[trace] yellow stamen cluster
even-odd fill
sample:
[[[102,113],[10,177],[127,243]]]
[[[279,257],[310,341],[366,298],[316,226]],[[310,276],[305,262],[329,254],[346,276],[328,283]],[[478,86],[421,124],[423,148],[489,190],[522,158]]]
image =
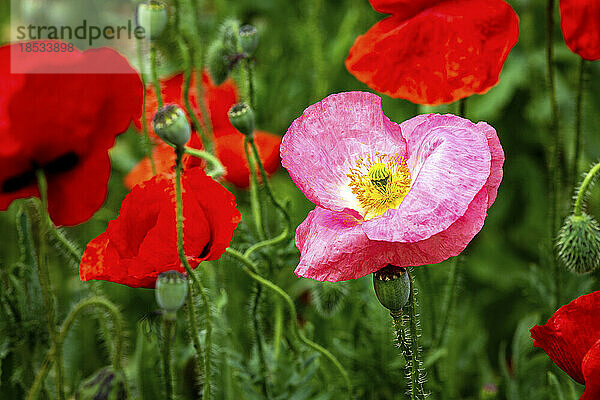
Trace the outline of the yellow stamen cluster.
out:
[[[354,167],[350,167],[350,173],[346,175],[350,178],[349,187],[362,208],[364,219],[370,219],[379,216],[389,209],[398,207],[410,189],[411,183],[410,173],[403,156],[376,153],[359,156]]]

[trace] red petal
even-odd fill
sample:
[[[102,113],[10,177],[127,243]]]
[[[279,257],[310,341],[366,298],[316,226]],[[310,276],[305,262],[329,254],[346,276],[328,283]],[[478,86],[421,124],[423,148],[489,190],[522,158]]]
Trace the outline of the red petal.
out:
[[[249,169],[244,150],[244,136],[238,132],[222,135],[216,135],[215,143],[216,153],[226,170],[225,180],[241,188],[245,188],[249,186]],[[261,131],[256,131],[254,135],[259,154],[267,173],[271,174],[277,170],[280,164],[279,153],[279,147],[281,143],[281,136]]]
[[[404,98],[416,103],[433,105],[452,102],[476,93],[485,93],[498,82],[500,72],[507,55],[518,39],[518,18],[510,6],[502,0],[461,0],[441,2],[407,19],[402,15],[395,15],[379,22],[365,34],[357,38],[346,61],[346,67],[355,77],[373,89],[393,97]]]
[[[101,279],[136,287],[153,287],[159,273],[171,270],[184,271],[177,254],[174,175],[160,175],[133,188],[123,201],[118,218],[110,222],[106,231],[88,244],[80,266],[81,280]],[[229,245],[234,230],[240,219],[240,215],[235,206],[234,196],[212,179],[206,176],[199,167],[185,171],[182,184],[183,190],[183,201],[185,252],[193,269],[204,259],[218,259]]]
[[[587,353],[584,358],[582,364],[582,370],[585,382],[585,391],[580,400],[596,400],[600,398],[600,340],[599,338]]]
[[[565,41],[570,50],[587,60],[596,60],[600,59],[600,2],[597,0],[560,0],[561,27]]]
[[[382,13],[393,14],[396,16],[407,19],[422,11],[446,0],[369,0],[373,8],[377,11]]]
[[[542,348],[557,365],[578,382],[583,384],[585,382],[581,367],[584,357],[600,336],[600,290],[580,297],[561,308],[550,318],[546,324],[541,326],[537,325],[530,330],[531,335],[534,339],[534,346]]]

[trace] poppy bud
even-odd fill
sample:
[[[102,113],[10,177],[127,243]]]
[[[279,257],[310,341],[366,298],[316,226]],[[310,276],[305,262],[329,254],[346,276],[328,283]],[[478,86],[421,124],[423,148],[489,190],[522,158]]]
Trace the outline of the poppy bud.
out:
[[[410,279],[405,268],[395,266],[388,264],[387,266],[373,273],[373,284],[376,296],[381,304],[391,312],[400,312],[407,303],[410,295]]]
[[[124,380],[121,374],[117,372],[111,367],[104,367],[92,375],[90,378],[83,382],[77,391],[74,399],[81,400],[126,400],[126,393],[124,384]]]
[[[231,107],[228,113],[229,118],[233,126],[240,132],[249,137],[253,137],[254,127],[254,113],[251,107],[247,104],[242,102],[243,103],[238,103]]]
[[[179,147],[183,147],[188,141],[191,135],[191,128],[184,111],[178,106],[174,104],[168,104],[158,110],[155,114],[152,121],[154,132],[162,139],[169,144]]]
[[[214,41],[209,47],[207,51],[207,67],[210,75],[215,84],[218,85],[222,84],[228,77],[230,69],[229,53],[221,41]]]
[[[238,33],[239,41],[240,45],[246,56],[251,56],[254,52],[258,44],[258,38],[257,29],[252,25],[245,25],[240,28]]]
[[[167,6],[163,1],[151,0],[150,1],[139,4],[136,11],[136,24],[144,29],[150,40],[155,40],[161,35],[165,28],[168,20]]]
[[[187,276],[178,272],[173,270],[159,274],[156,284],[156,289],[155,293],[157,302],[166,315],[170,319],[175,319],[175,312],[184,305],[187,295],[188,285]]]
[[[600,264],[600,229],[598,223],[586,213],[581,213],[581,215],[570,215],[565,221],[558,235],[558,252],[561,259],[564,264],[569,271],[579,274],[587,273],[596,269]]]

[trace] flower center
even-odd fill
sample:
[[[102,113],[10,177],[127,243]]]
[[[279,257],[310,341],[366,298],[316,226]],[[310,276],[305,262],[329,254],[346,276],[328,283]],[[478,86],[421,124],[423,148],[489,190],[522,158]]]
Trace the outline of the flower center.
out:
[[[354,167],[351,167],[348,176],[350,180],[349,186],[362,209],[364,218],[369,219],[379,216],[389,209],[398,207],[411,188],[411,179],[409,170],[402,156],[375,153],[359,156]]]

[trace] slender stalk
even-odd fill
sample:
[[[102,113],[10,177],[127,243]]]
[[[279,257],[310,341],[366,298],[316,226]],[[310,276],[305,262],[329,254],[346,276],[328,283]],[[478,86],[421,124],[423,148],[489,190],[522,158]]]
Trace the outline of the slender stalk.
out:
[[[79,315],[88,308],[95,307],[102,308],[112,316],[114,329],[114,336],[115,344],[112,362],[114,369],[124,375],[121,363],[122,339],[123,320],[118,308],[109,300],[99,297],[94,297],[82,301],[73,308],[63,323],[57,335],[56,340],[52,345],[45,358],[40,369],[37,374],[27,396],[26,400],[32,400],[36,399],[39,391],[57,352],[60,350],[68,333],[76,319]]]
[[[253,245],[246,250],[244,254],[245,257],[249,257],[253,253],[264,247],[272,246],[281,242],[286,239],[289,233],[287,227],[284,227],[284,230],[277,236],[273,238],[264,240]]]
[[[173,379],[171,357],[171,343],[173,336],[174,321],[167,318],[163,318],[163,337],[161,349],[163,365],[163,369],[165,384],[165,395],[167,400],[175,400],[175,395],[173,383]]]
[[[41,202],[40,205],[39,247],[39,251],[38,274],[43,296],[48,330],[53,345],[57,344],[57,336],[55,302],[55,298],[52,289],[47,262],[47,234],[51,223],[48,213],[47,182],[43,170],[39,169],[36,172]],[[55,362],[57,391],[59,400],[65,400],[63,376],[63,370],[62,353],[58,347],[53,355]]]
[[[351,383],[347,373],[335,356],[322,346],[305,337],[303,333],[299,329],[297,323],[297,312],[293,301],[287,293],[277,285],[261,276],[257,272],[258,268],[252,261],[239,252],[231,248],[227,248],[226,253],[242,263],[242,269],[253,279],[262,285],[270,289],[279,295],[284,301],[288,307],[290,315],[290,327],[292,331],[302,343],[320,353],[328,359],[338,370],[342,376],[346,384],[348,393],[351,393]]]
[[[448,279],[448,285],[443,304],[444,307],[442,311],[442,324],[439,330],[435,334],[434,342],[432,347],[437,348],[442,345],[445,339],[450,318],[451,313],[451,309],[454,303],[454,299],[456,295],[458,277],[457,276],[457,267],[459,258],[457,255],[452,262],[450,268]]]
[[[156,52],[156,48],[155,46],[151,41],[150,46],[150,63],[152,80],[154,87],[158,103],[159,108],[163,106],[163,102],[160,84],[158,78],[157,67]]]
[[[426,395],[423,386],[424,378],[421,373],[421,350],[418,342],[419,334],[418,317],[416,309],[417,305],[413,273],[409,270],[407,270],[410,280],[410,294],[408,302],[409,331],[410,337],[411,368],[410,372],[411,390],[411,395],[418,400],[425,399]]]
[[[278,298],[275,302],[275,317],[274,324],[273,347],[274,345],[273,356],[274,360],[277,360],[279,356],[281,347],[281,342],[283,334],[283,310],[281,301]]]
[[[255,99],[254,76],[252,62],[249,58],[245,58],[243,62],[244,69],[246,70],[247,88],[247,96],[249,105],[253,108],[257,107],[256,106]]]
[[[65,236],[63,231],[52,224],[47,232],[51,235],[59,242],[64,252],[72,259],[74,263],[79,264],[81,260],[83,254],[81,250],[79,249]]]
[[[248,152],[248,145],[250,140],[247,136],[245,139],[244,146],[245,153],[249,168],[250,176],[250,196],[252,213],[254,218],[255,227],[258,235],[261,240],[264,240],[266,236],[262,222],[262,212],[258,192],[258,184],[255,165],[255,158]]]
[[[203,303],[204,314],[206,327],[204,355],[202,355],[197,348],[198,361],[204,359],[204,376],[203,399],[208,400],[211,398],[211,367],[212,319],[210,305],[208,297],[204,291],[204,287],[197,275],[193,271],[187,259],[184,248],[183,211],[181,173],[182,175],[182,166],[181,159],[184,149],[178,148],[176,151],[176,178],[175,182],[176,190],[176,217],[177,245],[179,258],[200,295]],[[189,305],[194,313],[194,306],[192,301]],[[198,332],[195,331],[190,334],[198,336]],[[189,329],[195,329],[191,325]]]
[[[206,174],[216,179],[224,175],[226,171],[219,159],[210,153],[205,151],[196,149],[189,147],[185,147],[185,153],[189,154],[195,157],[200,158],[207,162],[210,168]]]
[[[407,340],[404,324],[404,319],[401,312],[390,311],[390,314],[393,319],[394,328],[398,345],[405,359],[406,363],[407,376],[409,380],[410,387],[409,392],[410,400],[416,400],[417,396],[418,374],[415,377],[414,370],[414,362],[412,350],[410,346],[410,340]]]
[[[138,61],[142,83],[143,88],[142,99],[142,128],[144,144],[144,149],[147,157],[149,158],[151,166],[152,174],[156,176],[156,169],[155,162],[152,156],[152,145],[148,131],[146,113],[146,85],[143,65],[143,61],[141,45],[141,40],[138,39],[136,42],[137,54]]]
[[[264,340],[259,319],[259,309],[262,291],[262,287],[256,282],[256,292],[254,296],[251,315],[257,348],[259,361],[260,384],[264,395],[267,399],[272,399],[268,377],[269,373],[265,355],[263,342]]]
[[[593,180],[595,176],[600,170],[600,162],[595,164],[586,175],[580,187],[579,187],[574,207],[573,215],[577,216],[581,216],[583,206],[583,202],[589,186]]]
[[[578,169],[581,147],[582,113],[585,72],[586,60],[581,57],[578,72],[578,82],[576,99],[575,104],[575,126],[574,149],[574,156],[571,171],[572,169],[571,176],[573,185],[577,179],[578,173]]]
[[[193,307],[193,299],[192,288],[189,289],[187,295],[187,302],[186,309],[188,318],[189,332],[194,348],[196,352],[196,365],[198,369],[198,376],[201,377],[204,373],[204,361],[203,351],[198,335],[199,330],[198,330],[195,313]],[[203,384],[201,379],[199,379],[200,386]]]

